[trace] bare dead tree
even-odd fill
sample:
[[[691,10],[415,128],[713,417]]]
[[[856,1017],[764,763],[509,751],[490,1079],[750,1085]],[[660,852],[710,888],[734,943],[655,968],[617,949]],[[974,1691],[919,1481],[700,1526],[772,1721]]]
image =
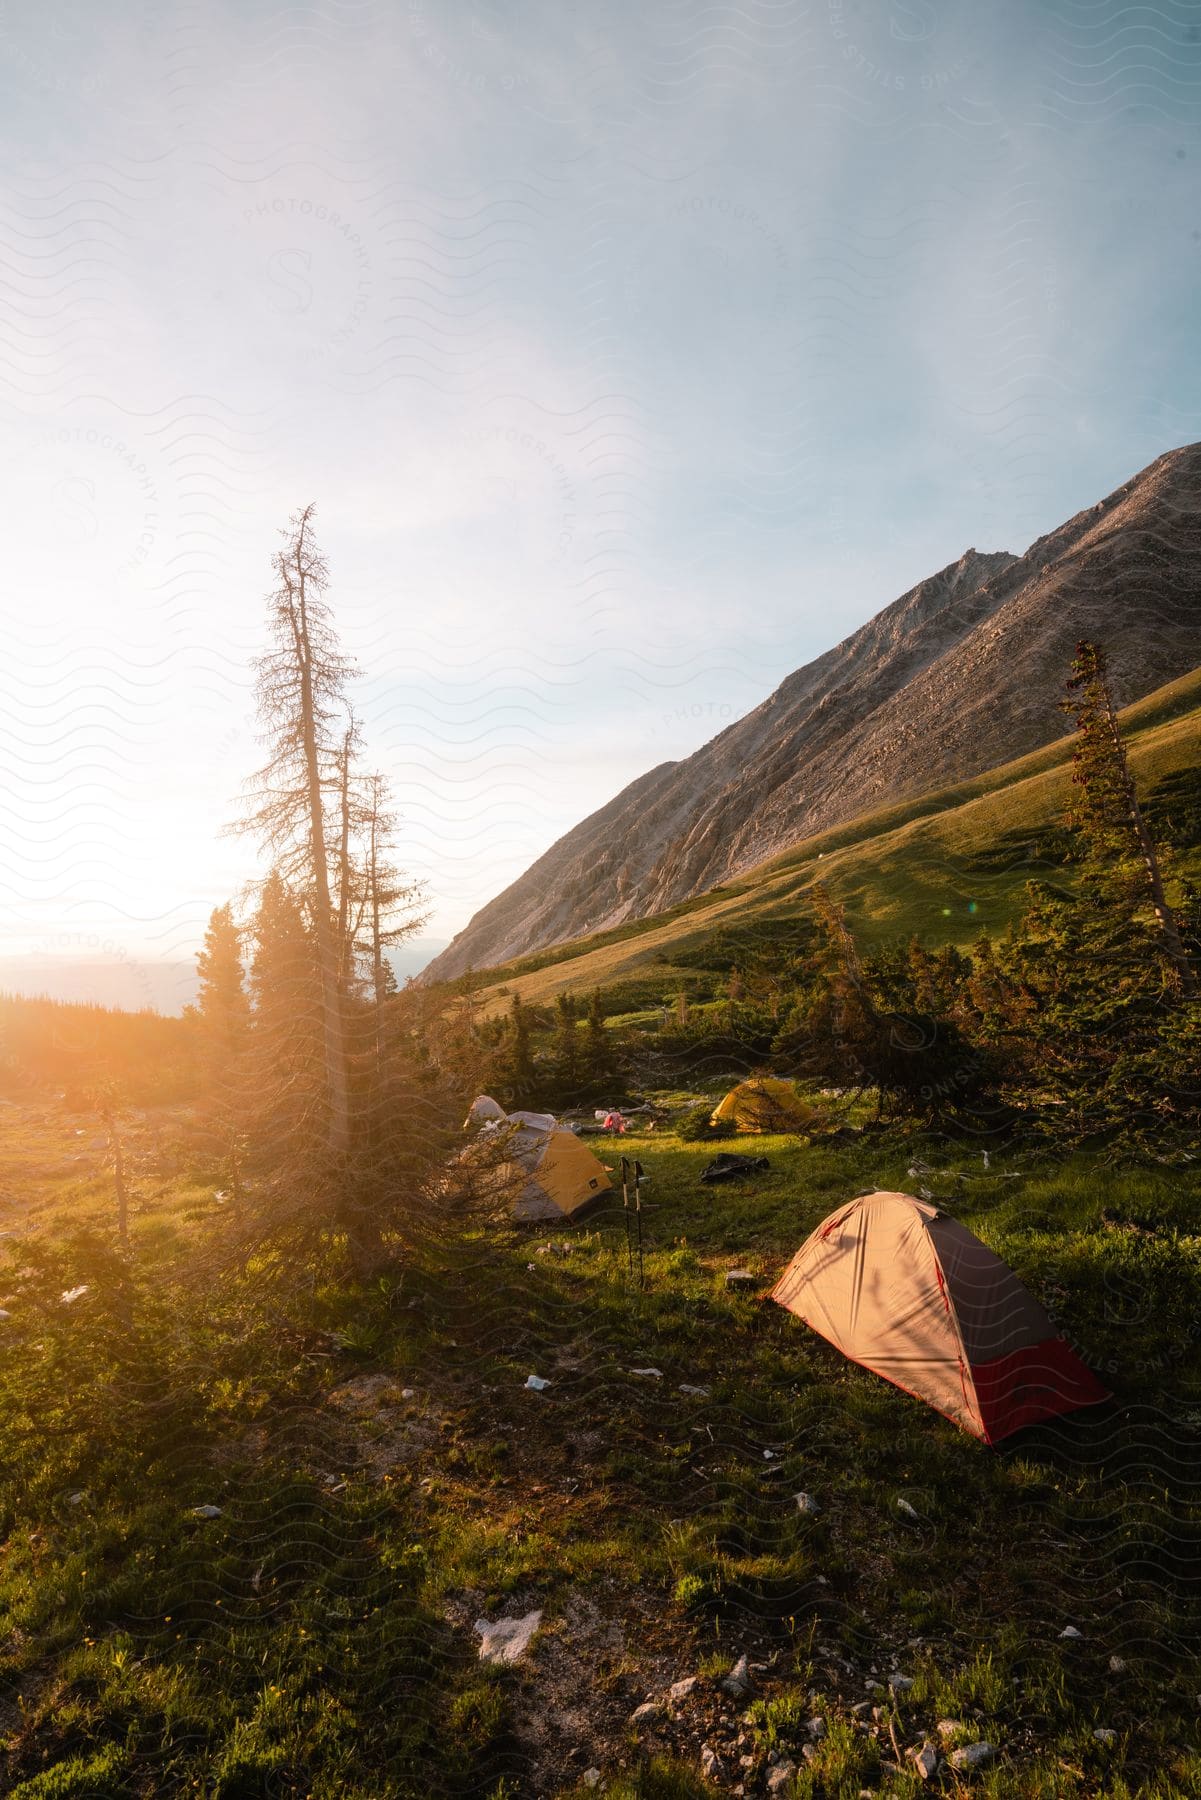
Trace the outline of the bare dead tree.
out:
[[[267,601],[272,647],[256,662],[256,697],[266,761],[251,781],[248,813],[239,828],[256,835],[278,875],[298,897],[306,914],[315,952],[320,993],[326,1174],[334,1196],[336,1212],[350,1230],[352,1259],[357,1260],[353,1218],[347,1218],[349,1196],[347,1174],[351,1135],[343,972],[346,962],[331,874],[338,861],[338,806],[354,745],[354,727],[346,689],[358,671],[341,651],[325,596],[329,581],[328,567],[313,534],[314,507],[310,504],[293,516],[275,559],[276,584]]]
[[[355,759],[361,752],[361,733],[358,721],[351,710],[336,757],[337,777],[337,938],[341,953],[340,978],[345,985],[353,979],[354,946],[360,920],[354,914],[355,873],[352,860],[352,843],[363,817],[355,776]]]
[[[362,829],[364,841],[363,902],[367,934],[366,947],[370,957],[371,989],[376,1006],[381,1008],[390,990],[390,971],[385,951],[413,934],[424,923],[426,915],[421,909],[424,889],[420,883],[400,874],[393,857],[398,823],[387,778],[377,770],[366,778],[362,808]]]
[[[348,697],[357,668],[341,651],[327,600],[329,570],[313,535],[313,507],[294,515],[275,560],[277,581],[267,603],[272,646],[256,663],[258,709],[266,761],[251,781],[245,818],[237,828],[255,834],[272,865],[257,918],[258,947],[252,968],[256,1041],[293,1085],[264,1111],[275,1123],[279,1145],[277,1206],[295,1225],[295,1201],[307,1193],[311,1224],[344,1232],[355,1273],[369,1275],[383,1256],[383,1221],[397,1212],[403,1184],[396,1171],[414,1161],[415,1148],[400,1137],[401,1109],[387,1106],[398,1072],[386,1066],[380,1025],[389,984],[385,948],[419,927],[418,886],[401,876],[393,860],[396,819],[384,777],[361,774],[362,732]],[[281,983],[295,988],[295,1008],[280,991]]]

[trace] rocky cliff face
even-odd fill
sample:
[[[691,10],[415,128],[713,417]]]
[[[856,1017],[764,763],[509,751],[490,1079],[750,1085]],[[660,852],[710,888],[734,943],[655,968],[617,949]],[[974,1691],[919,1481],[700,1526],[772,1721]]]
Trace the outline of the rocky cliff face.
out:
[[[836,647],[788,677],[769,699],[687,759],[651,770],[561,839],[518,880],[480,911],[426,972],[426,979],[445,978],[650,914],[714,887],[812,834],[884,804],[969,777],[1048,742],[1069,728],[1057,705],[1076,641],[1091,636],[1107,645],[1117,699],[1126,703],[1201,663],[1201,444],[1165,454],[1123,487],[1038,541],[1022,556],[972,551],[904,595]]]

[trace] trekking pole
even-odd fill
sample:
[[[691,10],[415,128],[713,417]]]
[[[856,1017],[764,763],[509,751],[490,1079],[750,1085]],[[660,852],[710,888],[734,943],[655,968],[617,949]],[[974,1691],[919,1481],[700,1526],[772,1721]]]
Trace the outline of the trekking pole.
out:
[[[633,1251],[630,1220],[629,1197],[628,1187],[629,1177],[629,1160],[624,1154],[621,1158],[621,1178],[623,1205],[623,1212],[627,1242],[627,1248],[629,1271],[632,1276],[633,1270]]]
[[[641,1214],[640,1187],[643,1171],[640,1161],[634,1160],[634,1172],[635,1209],[637,1222],[639,1270],[639,1287],[644,1288],[643,1241]]]

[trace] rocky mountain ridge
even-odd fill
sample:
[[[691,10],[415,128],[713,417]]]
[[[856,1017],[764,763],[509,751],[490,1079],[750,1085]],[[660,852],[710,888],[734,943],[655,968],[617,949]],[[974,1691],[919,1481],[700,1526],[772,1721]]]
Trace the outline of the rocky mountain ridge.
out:
[[[426,980],[444,979],[657,912],[729,880],[807,836],[885,804],[973,775],[1049,742],[1069,729],[1057,703],[1075,645],[1083,636],[1101,640],[1109,650],[1117,700],[1126,704],[1201,663],[1201,444],[1166,453],[1110,495],[1035,542],[1023,555],[970,551],[918,584],[837,645],[786,678],[768,699],[686,759],[653,768],[554,844],[530,869],[480,911],[425,972]]]

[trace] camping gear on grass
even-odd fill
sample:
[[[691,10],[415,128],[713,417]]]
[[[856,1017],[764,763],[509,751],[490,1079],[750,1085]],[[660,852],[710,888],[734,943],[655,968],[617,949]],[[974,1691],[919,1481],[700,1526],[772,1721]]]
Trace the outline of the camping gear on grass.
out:
[[[768,1169],[770,1165],[768,1158],[764,1156],[755,1158],[733,1153],[719,1153],[700,1175],[700,1181],[711,1183],[744,1177]]]
[[[633,1209],[636,1221],[640,1288],[644,1283],[643,1240],[640,1189],[644,1174],[641,1162],[623,1155],[620,1163],[623,1207],[625,1221],[630,1272],[633,1273],[633,1243],[630,1220],[630,1194],[633,1193]]]
[[[739,1133],[803,1131],[812,1119],[811,1109],[801,1100],[791,1083],[774,1077],[752,1077],[735,1086],[721,1101],[711,1115],[710,1125],[732,1124]]]
[[[991,1444],[1028,1425],[1109,1398],[1109,1394],[1058,1333],[1048,1315],[1005,1264],[963,1225],[931,1204],[901,1192],[866,1193],[827,1217],[802,1245],[773,1289],[771,1296],[854,1361],[931,1405],[961,1428]]]

